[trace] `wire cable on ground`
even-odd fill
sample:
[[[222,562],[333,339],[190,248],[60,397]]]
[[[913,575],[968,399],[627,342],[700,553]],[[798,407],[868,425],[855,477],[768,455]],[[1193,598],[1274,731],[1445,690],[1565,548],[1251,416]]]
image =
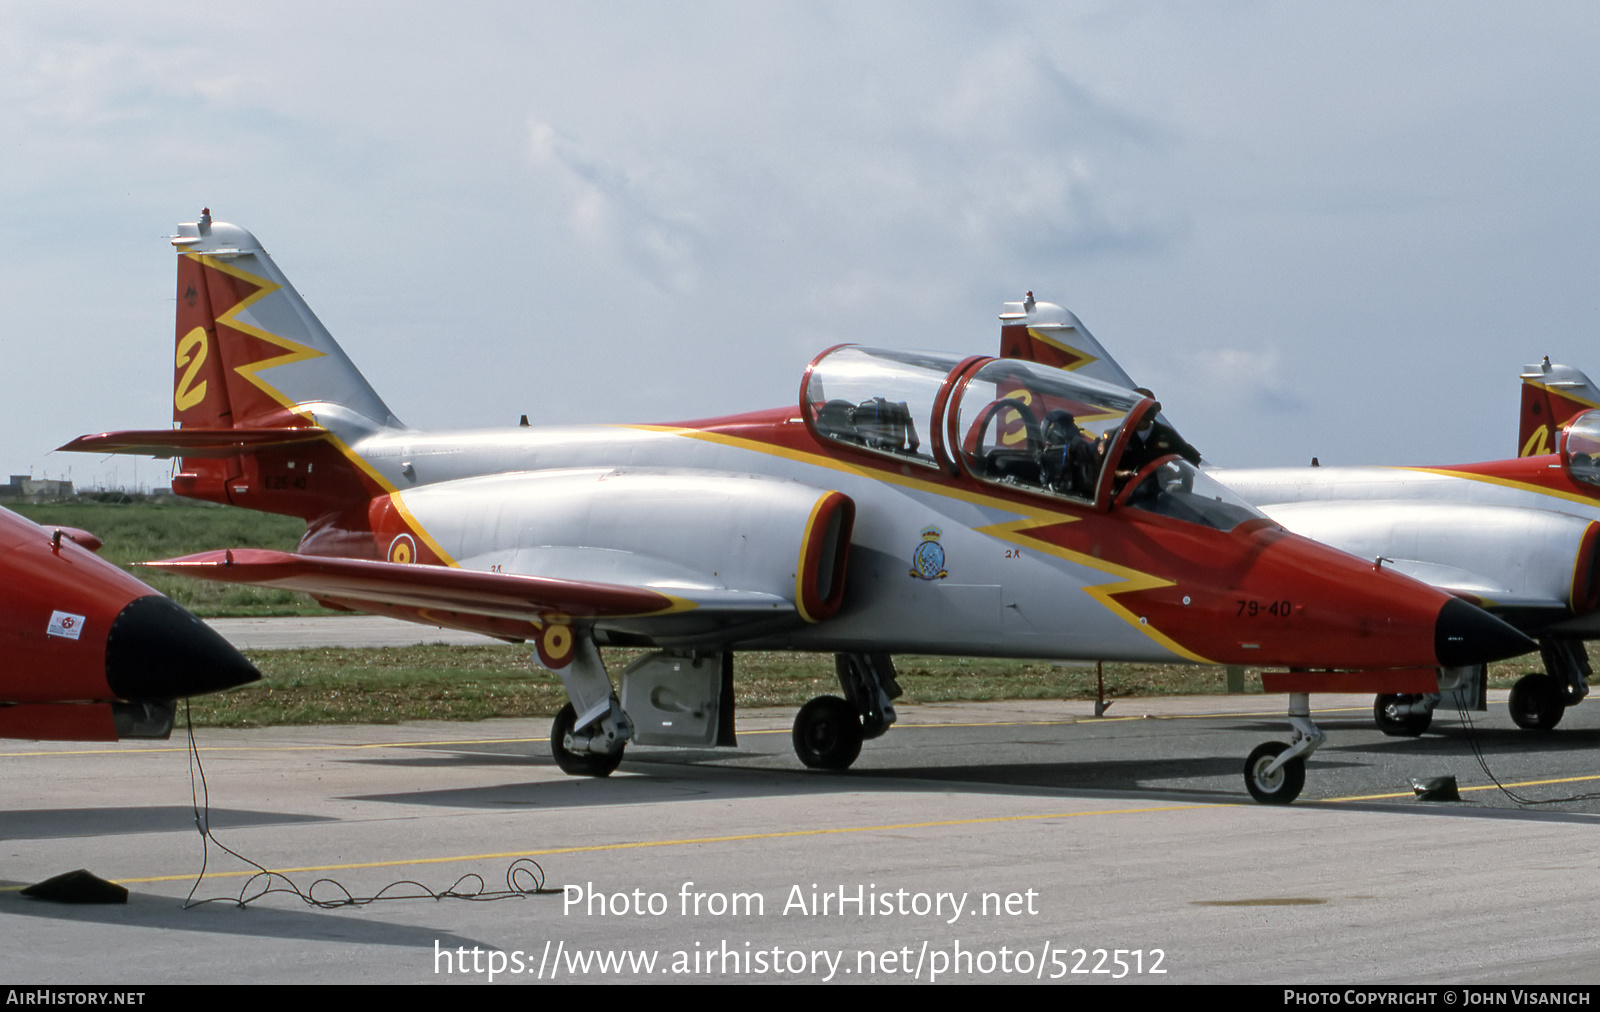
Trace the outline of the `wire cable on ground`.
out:
[[[1466,732],[1467,741],[1480,768],[1484,774],[1506,797],[1519,806],[1527,807],[1572,802],[1590,801],[1600,799],[1600,792],[1595,792],[1559,797],[1536,799],[1525,796],[1503,784],[1491,771],[1478,739],[1475,726],[1466,707],[1458,704],[1458,712]]]
[[[438,892],[415,880],[400,880],[390,883],[371,896],[355,896],[340,881],[326,877],[317,879],[304,889],[283,873],[273,871],[227,846],[212,833],[209,824],[209,790],[193,730],[188,699],[185,703],[192,805],[195,824],[202,838],[202,867],[183,905],[184,909],[215,902],[227,902],[243,907],[273,893],[293,895],[308,905],[325,909],[365,906],[383,900],[422,899],[459,899],[482,902],[558,893],[562,890],[546,888],[543,866],[529,858],[518,858],[505,871],[505,889],[489,890],[483,877],[473,872],[460,877],[448,888]],[[257,871],[245,880],[237,896],[218,896],[195,900],[195,895],[206,874],[212,845]]]

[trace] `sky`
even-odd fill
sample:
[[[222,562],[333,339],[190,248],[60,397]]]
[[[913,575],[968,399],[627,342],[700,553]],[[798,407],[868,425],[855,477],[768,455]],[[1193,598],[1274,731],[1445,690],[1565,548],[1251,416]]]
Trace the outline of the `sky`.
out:
[[[0,472],[72,477],[81,486],[166,484],[166,464],[51,451],[81,432],[166,426],[171,416],[175,255],[164,238],[201,209],[253,231],[398,417],[417,429],[579,422],[668,422],[792,403],[806,362],[835,342],[992,354],[1001,304],[1028,291],[1071,308],[1210,460],[1229,465],[1458,463],[1514,455],[1519,367],[1545,356],[1600,373],[1594,338],[1600,306],[1600,8],[1593,4],[1427,3],[279,3],[10,3],[0,6],[0,296],[6,315]]]

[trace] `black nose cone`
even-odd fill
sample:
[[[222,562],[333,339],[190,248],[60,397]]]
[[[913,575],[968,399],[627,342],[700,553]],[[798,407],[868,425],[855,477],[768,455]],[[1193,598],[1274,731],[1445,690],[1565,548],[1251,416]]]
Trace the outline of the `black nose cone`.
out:
[[[120,612],[109,629],[106,648],[107,684],[118,697],[131,701],[170,700],[234,687],[260,679],[259,671],[225,639],[186,610],[165,597],[154,595],[135,599]]]
[[[1441,667],[1455,667],[1482,664],[1528,653],[1538,649],[1537,643],[1514,627],[1477,607],[1458,599],[1451,599],[1441,609],[1436,623],[1435,652]]]

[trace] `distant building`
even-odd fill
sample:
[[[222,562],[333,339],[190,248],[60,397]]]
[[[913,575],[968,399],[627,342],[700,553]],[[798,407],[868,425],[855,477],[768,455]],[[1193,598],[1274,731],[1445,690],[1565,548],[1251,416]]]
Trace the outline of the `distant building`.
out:
[[[69,480],[55,479],[35,479],[27,475],[11,475],[9,483],[0,486],[0,501],[40,502],[71,497],[75,494],[73,483]]]

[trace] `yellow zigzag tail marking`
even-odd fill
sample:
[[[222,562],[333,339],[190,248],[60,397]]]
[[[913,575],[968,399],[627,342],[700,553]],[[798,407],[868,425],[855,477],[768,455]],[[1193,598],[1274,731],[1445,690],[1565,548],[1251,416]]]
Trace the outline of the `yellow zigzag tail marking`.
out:
[[[322,352],[237,319],[238,315],[283,286],[244,270],[214,255],[195,253],[184,253],[203,265],[256,286],[257,291],[216,317],[217,322],[286,350],[284,355],[238,366],[234,371],[262,391],[270,398],[312,424],[316,421],[311,414],[300,410],[297,402],[280,391],[258,374],[266,369],[327,356]],[[397,488],[341,440],[331,434],[324,437],[349,461],[385,492],[394,492]]]
[[[282,406],[294,410],[309,422],[311,417],[297,410],[297,403],[257,375],[261,371],[283,365],[324,357],[324,353],[240,320],[239,315],[269,295],[279,290],[281,286],[244,270],[213,255],[192,253],[185,255],[198,260],[204,266],[254,285],[257,290],[216,317],[217,323],[254,337],[285,350],[285,354],[236,366],[234,371]]]

